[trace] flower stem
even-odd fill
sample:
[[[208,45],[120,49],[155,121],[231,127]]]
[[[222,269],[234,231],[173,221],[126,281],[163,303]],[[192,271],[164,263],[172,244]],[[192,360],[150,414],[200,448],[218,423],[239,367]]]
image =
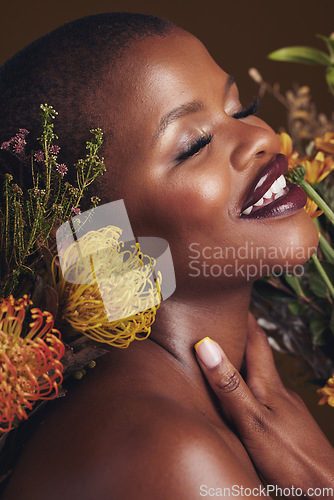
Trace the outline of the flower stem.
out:
[[[311,255],[311,257],[319,273],[326,285],[333,299],[334,299],[334,288],[326,272],[315,253]]]
[[[319,237],[319,245],[324,256],[330,263],[334,263],[334,250],[331,245],[326,238],[321,232],[322,229],[318,220],[317,218],[313,219],[315,225],[318,231]]]
[[[334,250],[328,242],[326,238],[321,234],[320,233],[319,240],[319,244],[322,251],[324,255],[328,260],[330,263],[334,263]]]
[[[324,213],[333,225],[334,225],[334,214],[330,207],[327,204],[321,197],[314,189],[314,188],[303,179],[299,181],[299,184],[308,196],[313,199],[318,206]]]

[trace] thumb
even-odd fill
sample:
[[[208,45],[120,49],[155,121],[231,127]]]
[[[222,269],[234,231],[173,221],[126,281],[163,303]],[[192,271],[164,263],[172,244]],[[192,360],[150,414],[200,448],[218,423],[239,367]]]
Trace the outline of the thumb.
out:
[[[255,398],[240,374],[228,359],[221,347],[214,341],[207,336],[195,345],[197,359],[202,370],[211,387],[215,392],[221,403],[222,408],[227,416],[232,419],[236,426],[241,430],[245,425],[245,415],[247,421],[261,413],[262,406]]]

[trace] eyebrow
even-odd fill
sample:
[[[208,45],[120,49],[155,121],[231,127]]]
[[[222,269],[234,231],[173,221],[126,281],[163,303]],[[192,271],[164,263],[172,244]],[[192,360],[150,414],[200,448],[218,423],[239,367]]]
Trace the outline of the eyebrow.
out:
[[[195,113],[203,109],[203,103],[199,101],[194,101],[192,102],[186,103],[179,106],[168,113],[160,120],[156,133],[154,134],[153,141],[156,141],[161,134],[163,134],[167,127],[175,121],[185,116],[190,114]],[[232,86],[235,83],[235,79],[229,74],[224,91],[224,95],[226,96]]]

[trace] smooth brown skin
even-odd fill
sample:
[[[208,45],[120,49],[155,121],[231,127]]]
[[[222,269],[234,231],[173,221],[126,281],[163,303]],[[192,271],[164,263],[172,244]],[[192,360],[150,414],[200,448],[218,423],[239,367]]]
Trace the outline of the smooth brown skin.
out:
[[[144,342],[135,342],[125,351],[115,349],[99,360],[97,366],[68,396],[52,404],[49,413],[26,447],[4,496],[5,500],[26,498],[32,490],[34,499],[176,499],[191,500],[200,497],[200,484],[213,488],[241,485],[252,488],[261,484],[254,462],[266,479],[296,485],[312,476],[326,485],[327,463],[334,463],[333,451],[303,405],[278,384],[269,349],[253,322],[247,325],[251,283],[239,278],[189,278],[189,243],[199,242],[201,246],[238,247],[248,241],[268,249],[277,246],[308,249],[317,245],[317,234],[312,221],[303,210],[291,216],[259,221],[239,219],[241,204],[256,175],[279,151],[279,143],[273,131],[256,116],[235,120],[231,115],[241,109],[235,84],[225,93],[228,76],[217,66],[199,40],[180,30],[165,38],[150,38],[134,44],[119,69],[119,87],[113,89],[116,100],[110,96],[107,73],[97,98],[110,112],[110,128],[118,115],[112,144],[105,144],[105,161],[119,166],[117,172],[104,174],[102,200],[110,201],[111,188],[117,187],[113,199],[123,198],[136,236],[163,236],[171,247],[177,279],[177,289],[174,295],[161,305],[150,338]],[[249,394],[243,401],[244,385],[234,393],[220,394],[226,414],[232,416],[240,432],[241,440],[208,385],[194,354],[194,344],[207,334],[219,343],[237,370],[242,366],[248,331],[247,364],[253,398]],[[200,100],[203,108],[177,119],[154,141],[156,130],[162,117],[178,106]],[[191,140],[201,135],[202,131],[213,133],[213,141],[190,159],[176,166],[176,157]],[[263,410],[259,426],[254,426],[254,415],[248,408],[272,407],[269,417]],[[212,371],[207,375],[215,390],[218,371]],[[289,260],[291,267],[302,259],[293,254]],[[270,266],[284,261],[267,259]],[[308,466],[301,470],[301,460],[308,460]],[[215,264],[227,264],[216,259]],[[294,453],[295,447],[303,453]]]

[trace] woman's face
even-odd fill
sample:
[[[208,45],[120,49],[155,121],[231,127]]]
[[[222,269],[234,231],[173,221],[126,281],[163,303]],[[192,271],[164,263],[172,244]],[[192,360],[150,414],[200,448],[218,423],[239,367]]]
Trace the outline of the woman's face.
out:
[[[113,199],[124,199],[134,232],[138,236],[159,236],[165,238],[170,245],[179,285],[183,280],[209,278],[216,281],[246,281],[239,265],[257,266],[250,271],[258,276],[269,272],[273,265],[291,266],[305,262],[311,253],[308,249],[317,245],[317,234],[313,222],[301,207],[304,202],[303,195],[285,193],[275,204],[259,212],[258,217],[240,215],[254,183],[262,184],[262,171],[270,180],[270,185],[281,174],[284,164],[276,155],[280,152],[277,136],[269,126],[257,117],[242,111],[236,84],[212,59],[202,44],[194,37],[180,30],[176,31],[164,38],[148,38],[135,44],[130,50],[113,77],[113,96],[103,95],[106,113],[110,113],[110,125],[118,117],[112,140],[105,145],[106,165],[113,165],[103,178],[103,201],[112,201],[109,193],[113,193]]]

